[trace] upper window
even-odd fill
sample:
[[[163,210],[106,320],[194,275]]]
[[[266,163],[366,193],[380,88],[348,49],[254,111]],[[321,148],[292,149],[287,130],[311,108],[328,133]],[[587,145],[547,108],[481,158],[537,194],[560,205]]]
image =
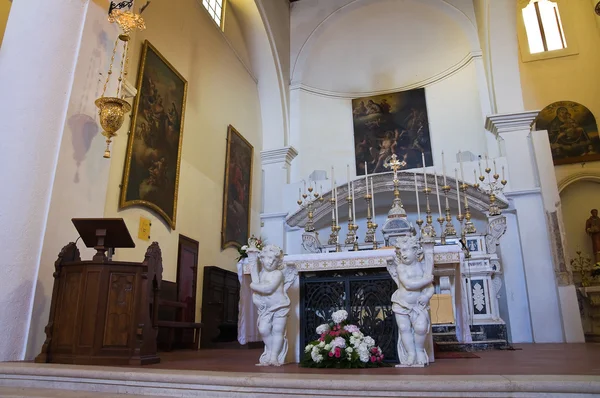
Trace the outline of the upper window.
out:
[[[211,17],[220,28],[222,28],[223,16],[223,0],[202,0],[202,4],[207,10]]]
[[[529,52],[533,54],[564,49],[568,48],[559,11],[558,6],[555,2],[548,0],[531,0],[527,6],[522,9],[523,18],[529,46]]]

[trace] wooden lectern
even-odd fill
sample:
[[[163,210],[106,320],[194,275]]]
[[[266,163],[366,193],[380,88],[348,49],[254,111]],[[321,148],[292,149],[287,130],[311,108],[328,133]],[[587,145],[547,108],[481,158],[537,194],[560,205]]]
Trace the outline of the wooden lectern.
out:
[[[122,219],[72,219],[73,223],[87,247],[93,247],[97,251],[91,261],[82,261],[75,243],[71,242],[62,249],[55,264],[54,283],[48,324],[45,329],[46,337],[41,353],[36,357],[35,362],[105,365],[143,365],[161,362],[156,351],[157,328],[154,326],[157,314],[157,299],[162,279],[162,266],[161,251],[156,241],[150,245],[142,263],[116,261],[109,261],[105,252],[113,248],[129,248],[136,247]]]

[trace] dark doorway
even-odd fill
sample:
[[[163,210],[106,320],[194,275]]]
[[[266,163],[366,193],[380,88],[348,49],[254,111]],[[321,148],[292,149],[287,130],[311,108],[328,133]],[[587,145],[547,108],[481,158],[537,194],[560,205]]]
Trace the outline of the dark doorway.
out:
[[[199,243],[180,234],[179,238],[177,268],[177,301],[188,304],[187,305],[183,314],[183,322],[195,322],[196,308],[197,276],[197,271]],[[183,333],[182,338],[183,344],[194,340],[194,330],[182,330]]]
[[[201,348],[213,348],[238,346],[237,339],[237,327],[239,308],[238,309],[240,287],[237,274],[233,272],[217,267],[211,266],[206,266],[204,270],[202,300],[202,319],[203,327],[201,335]]]

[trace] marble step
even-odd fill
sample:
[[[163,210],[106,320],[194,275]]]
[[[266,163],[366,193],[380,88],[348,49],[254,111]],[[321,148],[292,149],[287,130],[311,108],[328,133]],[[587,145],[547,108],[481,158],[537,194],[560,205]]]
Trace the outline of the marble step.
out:
[[[453,351],[466,352],[487,351],[485,350],[504,349],[509,347],[508,341],[500,339],[487,339],[489,340],[475,341],[471,343],[445,342],[443,341],[439,342],[435,342],[436,347],[439,351],[446,352]]]
[[[433,332],[432,334],[434,342],[457,342],[456,332],[449,332],[437,333]],[[472,340],[476,341],[480,341],[487,340],[487,337],[485,333],[481,331],[476,332],[471,332]]]

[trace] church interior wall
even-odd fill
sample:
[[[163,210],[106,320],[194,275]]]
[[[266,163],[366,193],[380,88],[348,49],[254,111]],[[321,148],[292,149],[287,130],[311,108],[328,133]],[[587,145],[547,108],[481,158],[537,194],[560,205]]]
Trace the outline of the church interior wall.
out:
[[[593,113],[597,120],[600,115],[600,98],[597,91],[592,88],[600,86],[600,77],[596,72],[600,66],[600,54],[597,50],[600,45],[600,29],[597,23],[598,17],[594,14],[593,5],[588,1],[568,1],[558,0],[560,13],[569,13],[570,19],[577,22],[570,25],[571,30],[564,30],[568,46],[570,40],[576,42],[578,54],[529,62],[524,62],[520,59],[521,82],[523,89],[523,99],[527,109],[540,110],[553,102],[566,100],[577,102],[587,107]],[[600,175],[600,162],[591,162],[583,164],[572,164],[555,166],[556,179],[559,184],[566,179],[574,175],[582,172]],[[573,253],[575,249],[569,248],[569,253]],[[527,44],[520,42],[521,47]]]
[[[7,21],[9,16],[10,9],[12,4],[12,0],[0,0],[0,45],[1,45],[5,30]]]
[[[143,14],[148,29],[136,34],[131,44],[130,79],[136,79],[142,43],[148,39],[188,82],[187,102],[185,113],[177,210],[176,229],[172,230],[160,217],[145,208],[135,207],[119,210],[118,204],[125,153],[125,138],[113,150],[108,191],[104,213],[105,217],[123,217],[131,233],[136,236],[140,215],[151,219],[151,241],[158,241],[162,250],[164,280],[176,281],[178,239],[180,234],[199,242],[197,319],[200,320],[203,270],[203,266],[216,266],[235,271],[237,249],[231,248],[221,251],[221,225],[227,126],[232,124],[254,147],[251,213],[251,231],[258,231],[261,196],[260,152],[262,148],[260,106],[256,81],[237,56],[222,33],[199,2],[192,0],[169,1],[158,0],[153,2]],[[135,238],[136,249],[117,250],[115,259],[140,261],[149,243]],[[237,18],[226,18],[225,32],[240,32],[239,28],[228,28],[226,24],[236,24]],[[238,46],[242,44],[238,35],[230,40]]]

